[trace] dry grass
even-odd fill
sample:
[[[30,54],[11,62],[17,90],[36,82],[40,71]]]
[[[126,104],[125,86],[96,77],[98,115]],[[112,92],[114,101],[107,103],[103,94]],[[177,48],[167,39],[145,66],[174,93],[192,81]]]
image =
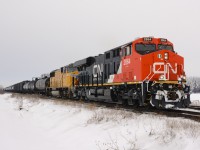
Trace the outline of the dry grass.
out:
[[[28,108],[38,104],[40,103],[40,100],[39,95],[24,94],[12,93],[10,96],[10,98],[14,98],[14,102],[17,104],[16,107],[17,110],[21,110],[24,109],[28,111]],[[27,99],[31,101],[30,102],[28,106],[27,107],[27,103],[25,102]]]
[[[23,107],[24,100],[28,100],[33,104],[39,104],[42,100],[43,102],[47,101],[45,102],[50,102],[54,105],[58,105],[66,107],[70,106],[71,107],[79,109],[80,112],[80,109],[84,108],[89,110],[92,111],[96,109],[96,104],[94,103],[86,103],[83,101],[72,100],[57,98],[50,97],[46,97],[41,95],[35,94],[25,94],[13,93],[9,96],[12,98],[15,98],[15,102],[19,104],[19,108]]]
[[[96,109],[91,117],[87,122],[89,124],[95,123],[96,124],[103,122],[107,122],[111,121],[119,123],[120,122],[125,119],[133,119],[138,116],[132,112],[128,112],[124,110],[118,110],[108,109],[104,108],[106,109]]]
[[[55,105],[69,106],[76,107],[80,107],[83,105],[80,103],[78,103],[75,101],[64,99],[52,99],[52,103]]]
[[[199,123],[189,120],[181,120],[177,121],[176,119],[171,119],[173,120],[166,120],[166,129],[170,131],[171,133],[174,132],[179,133],[181,132],[185,134],[185,135],[193,138],[196,139],[200,136],[200,127]]]
[[[18,100],[23,100],[27,99],[33,101],[31,102],[46,101],[53,103],[51,104],[65,106],[70,106],[74,108],[85,108],[91,111],[93,111],[97,109],[97,104],[93,103],[85,103],[84,101],[76,100],[63,99],[59,98],[45,97],[41,95],[35,94],[24,94],[12,93],[10,97],[13,98],[17,99]]]
[[[35,101],[39,100],[41,97],[40,95],[34,94],[24,94],[12,93],[10,97],[13,98],[18,99],[16,100],[20,100],[29,99]]]
[[[165,145],[173,143],[174,141],[179,142],[184,145],[185,144],[180,142],[185,139],[199,140],[200,136],[200,126],[198,122],[193,121],[185,119],[181,120],[176,118],[173,119],[165,117],[157,117],[153,115],[138,115],[138,116],[134,118],[134,129],[130,130],[128,134],[124,132],[120,136],[123,138],[119,138],[119,136],[115,138],[111,137],[103,142],[98,141],[97,144],[98,149],[102,150],[106,149],[110,150],[118,150],[122,149],[127,150],[138,150],[143,145],[140,145],[140,141],[144,139],[154,139],[154,140],[159,142],[161,145]],[[96,111],[94,115],[92,118],[93,123],[97,123],[107,121],[108,117],[111,122],[112,120],[116,121],[116,117],[117,118],[121,121],[119,115],[118,117],[111,115],[105,116],[101,115],[97,115]],[[125,145],[127,146],[123,147],[121,146],[119,139],[124,139],[126,144]],[[139,129],[142,134],[137,134],[137,133]],[[141,131],[141,128],[144,128],[144,131]],[[128,116],[129,120],[133,119]],[[126,116],[124,113],[122,116]],[[114,120],[113,118],[109,118],[110,117],[114,117]]]
[[[112,138],[114,137],[109,136],[109,140],[105,142],[103,142],[103,143],[99,141],[97,142],[96,143],[97,146],[99,150],[122,150],[120,149],[127,150],[139,150],[138,145],[137,147],[137,142],[138,140],[136,136],[136,134],[134,137],[128,138],[123,136],[123,138],[126,142],[126,143],[123,147],[123,148],[119,146],[119,143],[117,138]]]

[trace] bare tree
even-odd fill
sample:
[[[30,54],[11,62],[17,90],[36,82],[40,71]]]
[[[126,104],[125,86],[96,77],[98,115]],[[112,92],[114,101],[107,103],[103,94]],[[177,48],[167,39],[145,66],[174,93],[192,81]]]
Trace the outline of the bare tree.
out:
[[[187,84],[190,85],[191,91],[191,92],[196,93],[200,93],[200,77],[188,77],[187,80]]]

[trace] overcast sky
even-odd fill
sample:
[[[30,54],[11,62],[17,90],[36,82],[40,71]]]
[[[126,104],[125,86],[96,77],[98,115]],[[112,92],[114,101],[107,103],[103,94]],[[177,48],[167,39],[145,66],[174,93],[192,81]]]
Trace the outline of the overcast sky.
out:
[[[175,49],[179,54],[185,57],[185,69],[187,76],[200,76],[199,62],[200,62],[200,0],[0,0],[0,84],[6,86],[24,80],[31,79],[58,68],[86,57],[96,55],[110,49],[133,40],[137,37],[150,36],[166,38],[174,43]]]

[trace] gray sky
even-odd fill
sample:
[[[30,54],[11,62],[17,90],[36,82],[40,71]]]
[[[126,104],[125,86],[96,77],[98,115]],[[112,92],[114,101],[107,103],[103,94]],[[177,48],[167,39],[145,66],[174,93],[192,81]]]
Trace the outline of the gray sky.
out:
[[[24,80],[39,76],[44,73],[47,73],[53,70],[86,57],[96,55],[110,49],[133,40],[137,37],[150,36],[166,38],[174,43],[176,52],[185,57],[185,68],[187,76],[200,76],[199,64],[200,54],[199,44],[200,42],[200,0],[108,0],[0,0],[0,84],[6,86]]]

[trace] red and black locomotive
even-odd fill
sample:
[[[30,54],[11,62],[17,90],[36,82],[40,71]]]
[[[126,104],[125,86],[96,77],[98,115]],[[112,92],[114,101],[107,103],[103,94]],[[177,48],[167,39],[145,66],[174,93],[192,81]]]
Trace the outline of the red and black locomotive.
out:
[[[176,53],[174,50],[173,44],[166,39],[149,37],[142,38],[139,38],[131,42],[105,52],[106,53],[93,57],[89,57],[58,69],[51,72],[49,76],[45,76],[45,78],[35,80],[35,86],[31,92],[38,92],[37,87],[39,84],[36,82],[42,82],[39,80],[44,80],[49,82],[43,82],[42,89],[42,93],[44,94],[69,98],[99,101],[129,105],[144,106],[150,104],[158,108],[187,107],[190,103],[190,87],[186,85],[186,78],[184,68],[184,58]],[[8,91],[16,91],[14,85],[4,89]],[[21,92],[25,92],[23,91],[23,86]],[[23,85],[21,81],[20,85]],[[27,80],[25,83],[28,84]]]

